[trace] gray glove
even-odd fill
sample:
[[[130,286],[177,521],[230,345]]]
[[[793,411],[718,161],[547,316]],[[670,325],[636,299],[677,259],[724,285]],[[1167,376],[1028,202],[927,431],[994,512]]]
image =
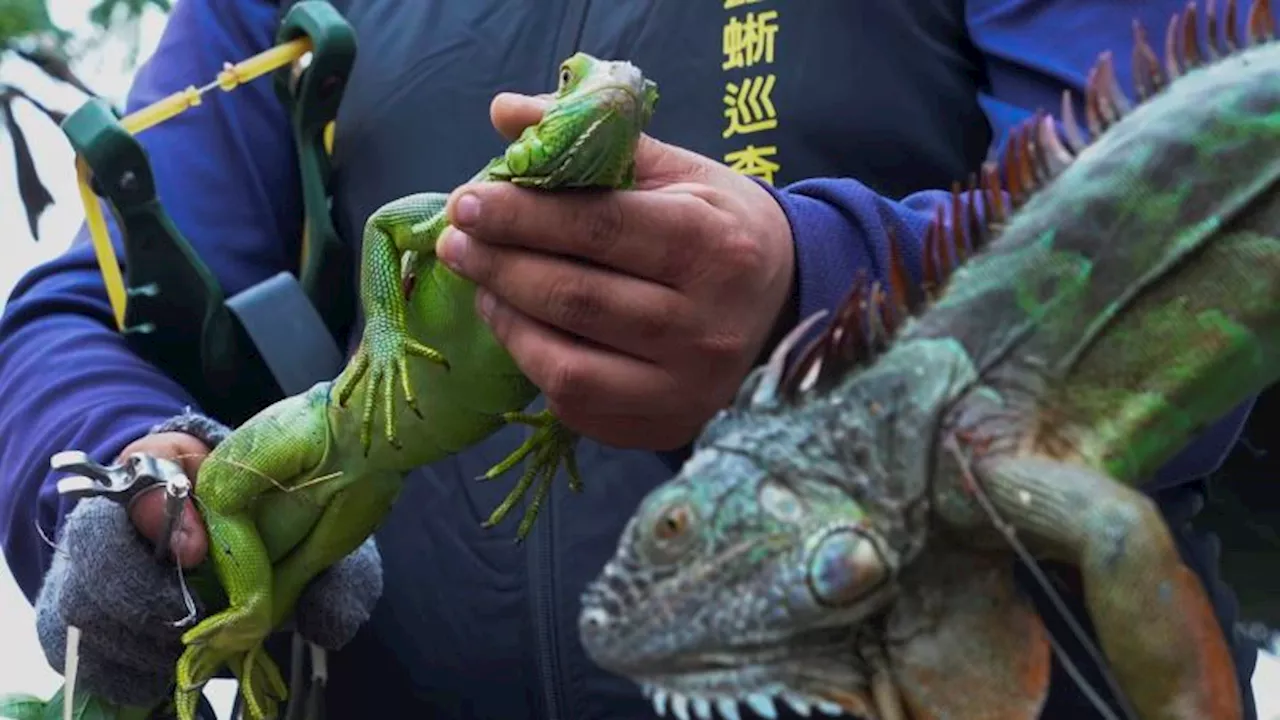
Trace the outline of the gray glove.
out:
[[[67,625],[80,627],[78,687],[117,704],[146,705],[167,697],[171,690],[175,665],[184,648],[180,639],[186,629],[170,625],[188,614],[174,565],[154,561],[150,543],[135,530],[123,506],[106,498],[82,499],[67,517],[55,556],[36,602],[37,632],[48,662],[60,673],[64,667]],[[368,619],[382,591],[381,559],[372,536],[356,551],[315,578],[299,599],[294,616],[295,629],[306,639],[331,651],[342,648]],[[212,448],[226,435],[226,428],[202,416],[188,413],[156,427],[152,432],[181,431],[196,436]],[[198,598],[194,598],[199,619],[207,615]]]

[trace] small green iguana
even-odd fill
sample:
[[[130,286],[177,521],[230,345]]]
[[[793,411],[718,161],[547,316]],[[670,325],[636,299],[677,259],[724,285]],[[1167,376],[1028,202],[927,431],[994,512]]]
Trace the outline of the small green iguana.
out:
[[[527,423],[537,428],[529,440],[485,476],[493,477],[531,456],[531,465],[488,523],[497,523],[537,479],[541,484],[518,532],[524,535],[562,460],[576,487],[575,437],[547,411],[531,416],[521,412],[538,393],[474,311],[474,285],[435,260],[434,243],[447,226],[445,193],[422,193],[395,200],[375,211],[364,228],[360,283],[366,322],[358,351],[336,379],[274,404],[246,422],[216,448],[203,465],[193,491],[210,537],[209,561],[228,597],[229,605],[182,636],[187,649],[178,664],[176,702],[181,720],[193,720],[200,688],[226,663],[236,672],[251,717],[270,717],[286,691],[278,670],[262,648],[267,635],[287,619],[301,590],[316,574],[354,550],[377,528],[397,496],[405,473],[473,445],[509,422]],[[627,61],[603,61],[579,52],[561,64],[558,88],[544,116],[473,177],[472,181],[504,181],[531,188],[630,187],[634,172],[633,154],[657,103],[657,86]]]
[[[174,703],[179,720],[193,720],[203,685],[226,665],[237,675],[249,717],[273,718],[288,691],[276,666],[262,648],[266,637],[289,618],[301,591],[315,575],[355,550],[374,531],[392,507],[406,472],[471,446],[510,422],[536,427],[530,439],[484,477],[497,477],[528,457],[531,465],[485,525],[498,523],[535,483],[539,484],[517,533],[524,537],[562,461],[576,490],[580,482],[573,456],[577,438],[548,411],[531,415],[522,412],[539,392],[474,312],[474,285],[435,260],[434,245],[448,223],[444,210],[447,193],[420,193],[389,202],[367,219],[363,239],[360,284],[366,323],[358,351],[337,378],[269,406],[234,431],[203,462],[193,493],[210,539],[209,557],[192,578],[205,605],[221,609],[183,635],[186,648],[177,665]],[[558,87],[544,116],[473,177],[471,181],[504,181],[531,188],[627,188],[633,183],[635,147],[657,104],[657,86],[627,61],[603,61],[580,52],[562,62]]]
[[[758,717],[776,718],[775,705],[876,719],[923,718],[1027,720],[1038,717],[1046,697],[1052,644],[1036,611],[1014,586],[1011,548],[1033,570],[1039,557],[1078,568],[1085,602],[1121,707],[1142,720],[1234,720],[1243,714],[1233,661],[1201,584],[1181,560],[1157,506],[1137,488],[1208,425],[1280,378],[1280,47],[1266,0],[1250,7],[1248,47],[1218,37],[1211,11],[1208,51],[1200,47],[1194,5],[1171,23],[1164,71],[1137,25],[1133,81],[1143,101],[1134,106],[1120,91],[1107,53],[1091,73],[1085,106],[1093,138],[1086,144],[1065,97],[1062,132],[1044,113],[1017,130],[1000,166],[991,162],[934,222],[923,252],[923,285],[913,285],[897,249],[884,288],[859,281],[826,330],[787,368],[788,354],[813,317],[745,381],[735,402],[708,424],[678,476],[648,494],[625,529],[615,554],[581,599],[580,638],[596,664],[637,682],[661,714],[737,720],[748,706]]]

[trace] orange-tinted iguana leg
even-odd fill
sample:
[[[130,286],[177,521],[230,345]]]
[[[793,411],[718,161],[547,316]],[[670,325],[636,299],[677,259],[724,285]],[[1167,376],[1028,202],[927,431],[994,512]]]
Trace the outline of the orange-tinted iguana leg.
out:
[[[1182,561],[1154,501],[1140,492],[1087,467],[1039,456],[991,457],[978,461],[975,470],[996,509],[1032,549],[1078,566],[1082,574],[1085,600],[1102,649],[1123,692],[1141,720],[1237,720],[1242,717],[1240,691],[1225,638],[1199,580]]]

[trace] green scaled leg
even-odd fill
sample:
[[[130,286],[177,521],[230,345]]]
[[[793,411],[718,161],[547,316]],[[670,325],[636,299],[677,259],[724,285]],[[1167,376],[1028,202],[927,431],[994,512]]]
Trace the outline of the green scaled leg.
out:
[[[532,455],[528,466],[512,490],[484,523],[484,528],[491,528],[501,522],[537,482],[537,487],[534,496],[517,529],[517,540],[523,540],[531,530],[538,513],[549,492],[556,473],[563,462],[569,478],[569,489],[574,492],[582,491],[582,483],[576,460],[576,447],[579,435],[566,428],[548,409],[535,414],[517,412],[505,413],[501,418],[507,423],[518,423],[534,427],[535,431],[525,442],[505,459],[483,475],[480,479],[491,480],[509,471],[528,456]]]
[[[408,371],[409,356],[422,358],[448,369],[448,363],[440,352],[410,337],[407,325],[407,303],[402,282],[402,261],[407,253],[433,253],[436,240],[448,224],[443,211],[448,195],[439,193],[418,193],[389,202],[373,213],[366,223],[363,238],[360,287],[366,322],[358,351],[336,381],[334,388],[338,406],[345,407],[358,390],[362,389],[361,443],[366,456],[371,447],[375,410],[381,405],[386,443],[399,449],[394,402],[397,390],[401,391],[409,408],[421,417]]]

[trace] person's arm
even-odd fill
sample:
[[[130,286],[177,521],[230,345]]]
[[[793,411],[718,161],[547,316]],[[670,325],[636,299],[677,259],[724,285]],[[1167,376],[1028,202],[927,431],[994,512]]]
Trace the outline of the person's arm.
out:
[[[109,461],[126,445],[195,403],[181,387],[128,349],[116,328],[92,248],[83,229],[66,254],[29,272],[14,289],[0,321],[0,486],[0,539],[10,569],[29,600],[36,595],[54,552],[40,533],[52,537],[72,505],[57,496],[48,457],[64,449],[79,449],[100,461]],[[150,155],[161,202],[229,294],[296,264],[301,224],[296,158],[285,113],[266,76],[229,93],[211,92],[200,105],[137,136]],[[239,61],[274,45],[279,6],[268,0],[189,0],[176,4],[155,54],[137,74],[126,105],[130,112],[187,87],[207,83],[229,62]],[[116,236],[116,254],[124,252]]]

